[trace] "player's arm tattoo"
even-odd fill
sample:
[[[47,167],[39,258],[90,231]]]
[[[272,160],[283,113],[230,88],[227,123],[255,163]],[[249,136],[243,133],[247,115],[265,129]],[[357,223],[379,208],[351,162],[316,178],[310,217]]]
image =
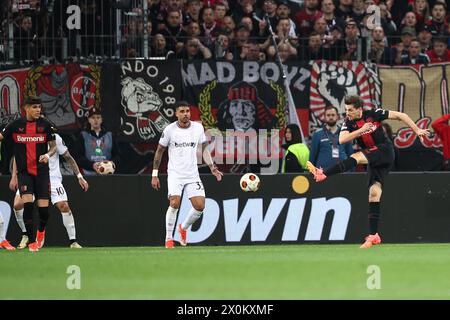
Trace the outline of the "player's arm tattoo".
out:
[[[159,169],[159,168],[161,161],[163,155],[166,149],[166,148],[159,144],[158,145],[157,150],[156,150],[153,162],[153,169]]]
[[[80,172],[79,168],[75,160],[72,156],[69,151],[67,151],[62,155],[65,161],[66,161],[73,171],[75,175],[78,175]]]
[[[211,170],[215,167],[215,165],[210,152],[209,148],[209,144],[206,142],[202,144],[202,152],[203,158],[208,166],[209,166]]]
[[[56,140],[53,140],[48,142],[49,148],[49,149],[47,153],[49,157],[53,156],[56,152],[57,149]]]

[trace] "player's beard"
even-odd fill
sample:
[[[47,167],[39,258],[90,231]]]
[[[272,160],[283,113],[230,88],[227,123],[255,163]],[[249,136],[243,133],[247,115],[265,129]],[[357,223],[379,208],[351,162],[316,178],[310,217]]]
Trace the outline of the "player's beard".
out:
[[[325,123],[328,125],[326,126],[333,127],[336,125],[337,121],[333,121],[335,122],[329,122]]]

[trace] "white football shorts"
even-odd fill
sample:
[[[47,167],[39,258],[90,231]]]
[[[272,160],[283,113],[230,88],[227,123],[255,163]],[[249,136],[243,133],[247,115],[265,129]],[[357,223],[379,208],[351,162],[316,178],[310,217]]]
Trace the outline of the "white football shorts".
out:
[[[177,179],[172,178],[168,177],[168,198],[171,196],[181,196],[184,190],[189,199],[198,196],[205,197],[205,192],[203,184],[200,178],[193,180],[189,181]]]

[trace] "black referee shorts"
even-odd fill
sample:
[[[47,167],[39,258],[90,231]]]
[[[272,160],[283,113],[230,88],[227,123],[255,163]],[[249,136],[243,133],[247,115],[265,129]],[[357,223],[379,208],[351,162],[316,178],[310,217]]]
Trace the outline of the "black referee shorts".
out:
[[[384,183],[384,179],[391,169],[393,165],[395,160],[395,155],[394,150],[392,144],[388,142],[369,148],[362,150],[368,161],[367,171],[368,175],[368,187],[370,188],[375,182],[379,182],[383,187]]]
[[[29,194],[33,194],[36,200],[41,199],[49,200],[50,190],[50,180],[48,172],[47,173],[36,176],[31,175],[27,173],[18,173],[18,184],[20,195]]]

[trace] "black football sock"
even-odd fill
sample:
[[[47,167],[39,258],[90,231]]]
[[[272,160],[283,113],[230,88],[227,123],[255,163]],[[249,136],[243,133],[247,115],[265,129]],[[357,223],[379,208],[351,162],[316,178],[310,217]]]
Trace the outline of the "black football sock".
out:
[[[369,212],[368,216],[369,224],[369,234],[374,234],[378,232],[378,224],[380,217],[380,202],[369,202]]]
[[[35,242],[35,233],[33,219],[33,214],[34,204],[31,202],[26,202],[28,203],[24,203],[24,209],[23,216],[24,222],[26,229],[26,233],[29,239],[29,243]]]
[[[342,173],[350,170],[356,167],[357,164],[357,160],[352,157],[350,157],[343,161],[339,161],[336,165],[325,170],[324,173],[327,176],[333,175],[338,173]]]
[[[49,212],[48,207],[40,207],[38,208],[39,214],[39,218],[40,222],[38,231],[43,232],[45,229],[46,225],[49,218]]]

